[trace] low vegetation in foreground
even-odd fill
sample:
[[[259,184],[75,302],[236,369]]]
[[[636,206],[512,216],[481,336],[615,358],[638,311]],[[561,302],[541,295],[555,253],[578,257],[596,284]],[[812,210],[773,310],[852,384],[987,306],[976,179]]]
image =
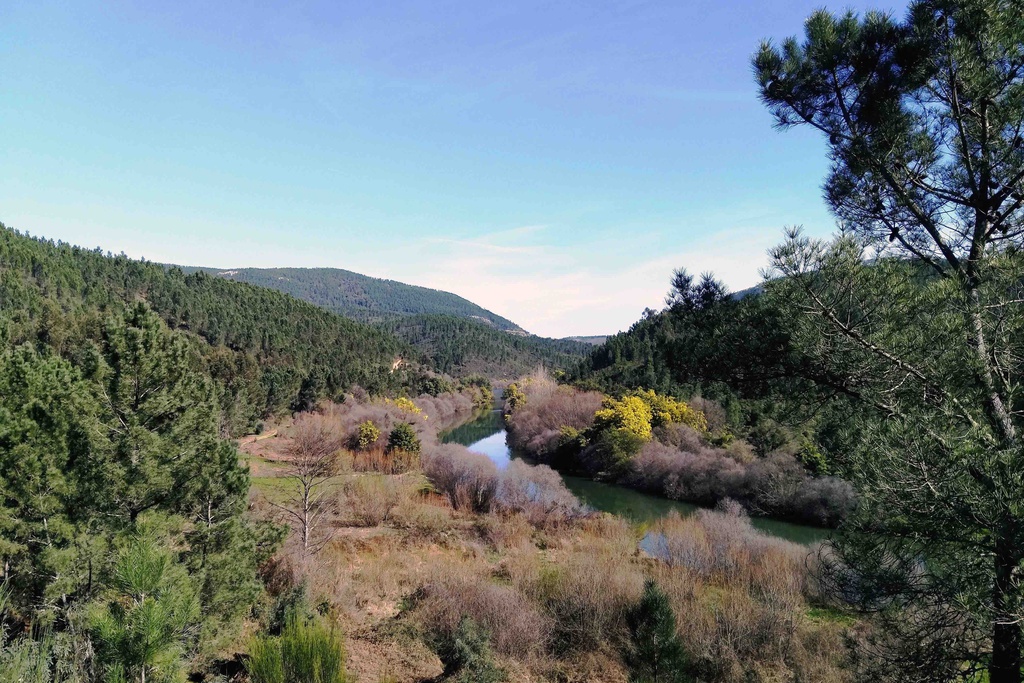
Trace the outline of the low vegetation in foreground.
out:
[[[320,614],[344,636],[348,675],[360,681],[650,681],[847,680],[845,638],[860,637],[853,619],[827,607],[811,575],[815,550],[755,532],[741,507],[729,503],[691,518],[669,517],[646,529],[584,508],[549,467],[514,461],[506,470],[462,446],[438,443],[428,407],[417,400],[414,408],[386,403],[347,403],[300,417],[271,437],[243,445],[255,467],[253,510],[262,520],[291,519],[295,532],[265,570],[272,613],[290,612],[308,618]],[[301,530],[288,511],[300,487],[294,476],[296,454],[309,450],[310,436],[343,447],[337,473],[323,483],[322,521],[304,549]],[[404,423],[413,426],[420,453],[414,458],[387,447],[385,433]],[[362,435],[380,433],[377,440],[358,447]]]

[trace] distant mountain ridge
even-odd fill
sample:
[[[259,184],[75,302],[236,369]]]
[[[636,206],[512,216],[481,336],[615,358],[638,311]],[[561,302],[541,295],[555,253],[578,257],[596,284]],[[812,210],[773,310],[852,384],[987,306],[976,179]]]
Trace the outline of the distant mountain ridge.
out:
[[[235,281],[278,291],[356,321],[369,323],[420,351],[437,370],[458,377],[479,374],[498,380],[512,379],[541,366],[563,370],[575,366],[593,347],[591,343],[566,339],[547,339],[530,334],[511,321],[452,293],[367,276],[342,269],[326,268],[247,268],[225,269],[177,266],[187,273],[202,272],[219,280]]]
[[[185,272],[204,271],[211,275],[277,290],[347,317],[362,321],[379,322],[400,317],[419,315],[448,315],[475,320],[496,329],[516,334],[525,334],[524,330],[511,321],[453,293],[365,275],[337,268],[221,268],[180,266]]]

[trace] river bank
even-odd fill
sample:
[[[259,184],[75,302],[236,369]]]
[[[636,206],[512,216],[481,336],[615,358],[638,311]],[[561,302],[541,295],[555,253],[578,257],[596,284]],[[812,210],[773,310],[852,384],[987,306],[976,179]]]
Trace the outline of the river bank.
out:
[[[349,673],[362,681],[424,681],[506,680],[510,683],[625,683],[634,676],[627,654],[634,646],[631,616],[640,604],[648,580],[656,582],[675,616],[677,636],[688,657],[684,674],[695,680],[725,683],[795,679],[849,683],[841,667],[850,618],[820,607],[809,567],[810,548],[755,529],[747,516],[706,511],[686,516],[645,514],[646,507],[618,500],[619,514],[589,515],[575,499],[615,512],[588,485],[514,458],[507,452],[499,413],[490,410],[436,438],[435,415],[419,415],[394,402],[377,401],[327,409],[316,415],[304,415],[266,439],[244,446],[255,475],[250,511],[255,517],[282,522],[281,510],[295,504],[296,482],[290,475],[299,424],[313,420],[348,444],[370,420],[383,433],[390,424],[411,420],[422,440],[420,458],[395,467],[386,452],[373,459],[345,450],[342,469],[322,489],[323,523],[317,530],[316,552],[305,552],[295,532],[267,568],[273,575],[270,611],[289,605],[326,614],[344,637]],[[475,650],[471,665],[452,660],[450,644],[470,637]],[[456,443],[461,440],[476,444],[503,464]]]
[[[685,518],[705,508],[692,504],[643,493],[627,487],[559,473],[566,487],[584,503],[593,509],[613,514],[636,524],[651,524],[674,511]],[[515,458],[529,459],[515,454],[510,446],[500,409],[479,412],[475,418],[438,435],[442,443],[455,443],[468,447],[471,451],[485,455],[499,467],[505,467]],[[798,524],[766,517],[755,517],[750,519],[753,527],[769,535],[805,545],[813,544],[827,539],[830,531],[824,528]]]

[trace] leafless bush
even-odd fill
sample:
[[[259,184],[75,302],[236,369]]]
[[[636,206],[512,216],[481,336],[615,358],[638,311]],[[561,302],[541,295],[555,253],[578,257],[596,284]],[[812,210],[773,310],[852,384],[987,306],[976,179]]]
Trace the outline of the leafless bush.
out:
[[[447,444],[435,448],[423,456],[424,471],[437,490],[446,496],[454,508],[479,512],[498,512],[506,514],[520,514],[536,526],[552,527],[578,519],[584,512],[583,507],[565,486],[559,475],[547,466],[542,465],[532,466],[517,460],[512,461],[506,469],[499,471],[492,461],[461,446]]]
[[[471,452],[464,447],[453,444],[444,444],[430,450],[422,457],[424,472],[440,493],[446,496],[454,508],[483,512],[490,511],[498,486],[498,471],[496,465],[485,456]]]
[[[343,488],[342,496],[344,503],[357,523],[363,526],[377,526],[388,520],[392,512],[402,498],[400,487],[391,477],[371,475],[367,476],[359,476],[346,482]]]
[[[510,515],[490,515],[482,516],[476,521],[476,526],[483,538],[492,546],[499,551],[522,547],[528,544],[533,534],[533,527],[530,522],[525,516],[518,514]]]
[[[491,645],[500,654],[522,658],[545,649],[551,630],[551,620],[541,613],[530,600],[515,588],[472,576],[451,567],[441,569],[422,587],[420,600],[414,613],[427,633],[449,635],[454,634],[463,618],[468,617],[481,626],[489,633]]]
[[[741,439],[736,439],[724,447],[723,451],[730,457],[739,463],[745,465],[752,463],[757,457],[756,451],[750,443]]]
[[[469,416],[473,414],[477,407],[471,395],[467,393],[447,393],[436,396],[424,394],[413,401],[433,425],[435,431],[442,430],[464,420]]]
[[[536,526],[554,526],[578,519],[583,513],[583,507],[575,496],[567,489],[558,473],[545,465],[532,466],[515,459],[500,475],[496,499],[496,509],[503,512],[523,514],[530,523]]]
[[[414,536],[435,541],[452,528],[453,524],[451,507],[445,502],[444,507],[413,498],[408,498],[402,500],[394,510],[392,516],[394,524],[412,532]]]
[[[397,450],[389,452],[384,447],[375,447],[370,449],[350,452],[349,456],[352,469],[357,472],[373,472],[383,474],[400,474],[420,468],[420,457],[419,453]]]
[[[737,500],[748,510],[763,514],[785,517],[823,526],[834,526],[851,510],[855,500],[852,489],[847,483],[833,477],[813,477],[791,456],[779,453],[744,465],[722,450],[703,446],[692,452],[679,451],[657,441],[650,441],[633,460],[629,471],[623,476],[622,483],[640,490],[678,500],[683,500],[711,506],[726,498]]]
[[[688,400],[689,405],[694,409],[704,414],[708,427],[709,432],[714,433],[719,433],[728,429],[728,419],[725,411],[720,404],[712,400],[704,398],[699,396],[695,396]]]
[[[594,650],[608,644],[620,645],[624,637],[626,611],[639,599],[643,585],[643,576],[627,555],[612,551],[597,540],[593,544],[569,555],[556,565],[541,565],[535,575],[514,577],[529,595],[542,604],[553,619],[556,650],[562,652],[574,652]]]
[[[526,397],[526,403],[509,416],[511,446],[534,456],[543,456],[556,441],[564,427],[579,430],[587,429],[593,422],[594,413],[601,408],[603,397],[599,392],[582,392],[573,388],[559,385],[546,376],[536,375],[519,384]]]
[[[657,427],[653,432],[657,442],[685,452],[698,453],[706,448],[705,440],[698,431],[687,425],[676,423],[671,423]]]

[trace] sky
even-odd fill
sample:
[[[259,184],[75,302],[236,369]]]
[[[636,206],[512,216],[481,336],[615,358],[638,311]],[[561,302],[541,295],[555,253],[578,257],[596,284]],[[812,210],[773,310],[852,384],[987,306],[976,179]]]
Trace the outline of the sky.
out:
[[[811,234],[826,235],[835,229],[819,190],[828,166],[824,142],[810,130],[777,131],[756,93],[749,60],[761,40],[793,36],[822,0],[719,0],[507,2],[405,1],[97,3],[15,0],[0,4],[0,222],[26,233],[160,262],[221,267],[336,267],[457,293],[543,336],[600,335],[627,329],[647,307],[661,308],[674,268],[713,272],[735,290],[758,283],[766,249],[780,240],[784,226],[801,225]],[[826,4],[831,9],[903,11],[897,2]]]

